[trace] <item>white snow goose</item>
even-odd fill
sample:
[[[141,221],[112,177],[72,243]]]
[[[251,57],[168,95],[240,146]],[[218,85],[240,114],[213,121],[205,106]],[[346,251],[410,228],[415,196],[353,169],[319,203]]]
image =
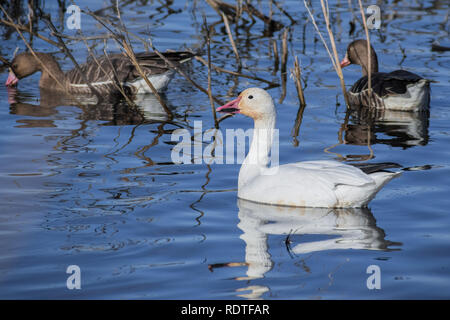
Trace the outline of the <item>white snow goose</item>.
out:
[[[9,76],[6,82],[6,86],[16,86],[19,80],[40,71],[41,75],[39,86],[48,90],[63,91],[73,94],[92,94],[91,89],[84,79],[86,79],[97,92],[103,95],[119,94],[118,85],[122,86],[127,94],[153,93],[129,58],[124,54],[113,54],[96,58],[89,58],[85,64],[80,65],[80,71],[76,68],[65,73],[61,69],[58,63],[51,54],[43,53],[35,53],[46,67],[44,69],[32,53],[26,52],[16,56],[11,63]],[[136,59],[141,69],[158,92],[164,91],[173,76],[174,72],[163,59],[153,52],[136,54]],[[186,51],[174,52],[162,53],[166,58],[178,66],[183,63],[190,60],[195,54]],[[49,75],[46,69],[50,71],[56,79]]]
[[[372,46],[370,48],[372,94],[369,94],[368,85],[368,76],[369,63],[366,40],[355,40],[348,45],[345,57],[340,64],[342,68],[351,64],[361,65],[363,77],[356,82],[348,92],[349,104],[355,106],[382,108],[393,110],[406,111],[417,111],[428,110],[430,99],[430,80],[425,79],[418,75],[405,70],[396,70],[389,73],[378,72],[378,61],[376,53]]]
[[[321,207],[332,208],[355,207],[366,207],[376,194],[386,183],[400,174],[381,170],[392,166],[392,164],[385,165],[381,164],[364,168],[367,173],[357,167],[330,160],[301,162],[269,167],[269,155],[272,145],[276,119],[276,115],[274,103],[270,95],[265,90],[258,88],[250,88],[245,90],[234,100],[218,108],[218,112],[239,113],[251,117],[254,121],[254,127],[253,136],[249,151],[240,169],[238,181],[238,198],[259,203],[300,207]]]

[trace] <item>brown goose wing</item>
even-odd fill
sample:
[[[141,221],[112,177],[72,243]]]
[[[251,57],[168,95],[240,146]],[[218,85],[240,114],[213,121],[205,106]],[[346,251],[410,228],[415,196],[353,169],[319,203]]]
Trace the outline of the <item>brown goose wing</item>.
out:
[[[92,83],[105,82],[113,80],[122,83],[132,81],[141,77],[138,71],[129,58],[122,53],[94,58],[90,57],[85,64],[80,65],[80,70],[76,68],[66,73],[66,79],[72,84],[84,84],[83,78],[80,73],[81,71],[88,80]],[[156,53],[151,52],[149,53],[140,53],[136,54],[136,59],[146,75],[155,75],[165,73],[170,69],[164,60],[159,57]],[[191,59],[195,54],[188,52],[166,52],[162,54],[173,63],[179,64]]]
[[[122,82],[130,76],[134,72],[134,67],[129,59],[120,54],[114,54],[95,58],[89,58],[86,63],[82,64],[79,69],[75,68],[66,73],[66,78],[70,84],[85,84],[82,75],[83,74],[90,83],[108,82],[112,80]]]
[[[153,75],[162,74],[167,72],[171,69],[164,59],[163,60],[160,56],[153,52],[145,52],[136,54],[136,58],[140,66],[147,75]],[[190,60],[195,54],[187,51],[181,52],[166,52],[161,54],[176,66],[178,66],[183,63]],[[137,69],[134,69],[132,73],[126,81],[131,81],[137,78],[140,78],[140,75]]]
[[[390,73],[373,73],[371,79],[373,92],[377,94],[380,98],[391,94],[402,94],[406,93],[408,85],[417,82],[423,78],[418,75],[405,70],[397,70]],[[363,91],[368,89],[368,77],[364,76],[355,83],[350,90],[350,92],[355,93],[360,93]]]

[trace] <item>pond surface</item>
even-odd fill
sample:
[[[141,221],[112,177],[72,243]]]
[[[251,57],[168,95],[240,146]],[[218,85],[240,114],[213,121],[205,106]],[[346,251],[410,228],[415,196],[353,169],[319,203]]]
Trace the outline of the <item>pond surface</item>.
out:
[[[287,72],[292,69],[295,54],[301,63],[307,104],[298,134],[294,134],[299,106],[294,80],[287,75],[285,98],[281,85],[269,90],[277,104],[280,163],[317,159],[336,159],[349,162],[396,162],[404,168],[402,176],[390,182],[365,209],[334,210],[265,206],[237,200],[237,181],[240,164],[174,164],[170,156],[175,144],[171,136],[175,129],[184,128],[193,133],[195,121],[201,121],[203,132],[214,127],[209,98],[181,76],[177,74],[163,97],[175,116],[170,122],[152,97],[145,97],[140,109],[134,110],[122,104],[81,107],[58,103],[58,97],[38,91],[39,73],[22,80],[16,91],[5,88],[7,69],[0,74],[0,250],[0,298],[5,299],[96,299],[391,299],[450,298],[450,130],[449,81],[450,53],[430,50],[433,40],[449,46],[448,1],[374,1],[381,7],[382,29],[371,31],[372,44],[377,50],[381,72],[403,68],[433,80],[430,114],[398,113],[379,115],[369,124],[353,115],[345,126],[345,107],[338,79],[325,50],[310,22],[302,1],[278,1],[297,23],[292,25],[289,17],[273,6],[273,18],[289,27]],[[206,14],[208,25],[215,23],[211,46],[212,63],[229,70],[237,71],[236,60],[223,24],[215,11],[202,1],[177,1],[166,7],[155,1],[126,1],[121,7],[123,20],[129,30],[145,38],[150,33],[154,44],[159,50],[188,48],[205,50],[202,13]],[[244,67],[239,71],[281,84],[280,71],[270,48],[275,40],[281,53],[282,31],[265,32],[264,24],[256,18],[254,25],[245,15],[236,34],[235,24],[230,25]],[[350,34],[352,14],[346,1],[329,1],[339,55],[343,56],[348,42],[365,36],[360,24],[356,21],[354,33]],[[212,72],[212,91],[223,101],[229,100],[248,87],[268,87],[265,82]],[[24,51],[24,42],[14,33],[2,37],[0,55],[10,58],[17,46]],[[207,87],[207,68],[195,59],[185,70],[200,85]],[[221,121],[220,130],[252,127],[252,121],[241,115]],[[66,285],[69,265],[78,265],[81,271],[81,290],[69,290]],[[81,28],[84,35],[104,34],[105,30],[86,15],[82,15]],[[84,42],[69,40],[68,44],[78,62],[84,62],[88,54]],[[47,1],[44,8],[61,30],[63,19],[56,2]],[[367,268],[376,265],[381,275],[380,289],[369,289]],[[343,70],[348,87],[360,77],[360,67],[351,66]],[[35,38],[33,44],[36,51],[57,52],[55,48]],[[76,1],[82,8],[101,9],[109,4]],[[64,70],[72,69],[72,62],[59,52],[56,56]],[[320,28],[325,31],[318,2],[313,5]],[[256,7],[268,15],[270,3],[261,1]],[[114,42],[108,40],[108,51],[119,51]],[[102,54],[104,43],[98,40],[95,50]],[[135,51],[145,50],[140,42],[135,41]],[[113,9],[105,9],[102,14],[115,16]],[[66,35],[77,36],[74,30],[62,30]],[[43,23],[39,32],[49,35]],[[359,10],[355,2],[354,13],[359,18]],[[204,148],[212,142],[205,139]]]

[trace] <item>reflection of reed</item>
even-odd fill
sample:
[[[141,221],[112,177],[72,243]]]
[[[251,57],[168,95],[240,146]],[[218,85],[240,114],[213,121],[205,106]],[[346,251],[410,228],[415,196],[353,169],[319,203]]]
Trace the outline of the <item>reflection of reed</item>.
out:
[[[293,143],[294,147],[297,147],[299,144],[298,138],[299,132],[303,117],[304,109],[305,111],[306,104],[303,105],[301,104],[298,109],[295,121],[294,126],[292,130]]]

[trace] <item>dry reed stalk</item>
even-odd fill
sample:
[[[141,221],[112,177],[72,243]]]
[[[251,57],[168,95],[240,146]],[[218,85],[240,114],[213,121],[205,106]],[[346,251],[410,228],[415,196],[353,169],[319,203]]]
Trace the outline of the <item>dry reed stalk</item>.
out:
[[[346,105],[348,106],[348,99],[344,79],[337,52],[333,34],[331,28],[329,20],[328,7],[328,1],[326,1],[326,7],[323,1],[324,0],[320,0],[323,13],[326,25],[330,40],[333,52],[332,54],[323,36],[318,27],[314,16],[305,0],[304,1],[304,5],[307,10],[313,24],[322,42],[325,47],[334,68],[339,78]]]
[[[279,58],[278,45],[276,40],[273,40],[272,45],[273,45],[274,61],[274,69],[272,74],[275,75],[277,72],[279,68]]]
[[[272,28],[276,30],[281,30],[284,26],[283,24],[277,21],[272,19],[272,18],[265,15],[258,10],[252,5],[247,1],[244,7],[244,10],[251,16],[255,16],[269,26],[269,28]]]
[[[280,12],[283,14],[290,20],[291,24],[296,24],[297,22],[289,13],[282,8],[282,7],[277,1],[273,0],[273,2]]]
[[[326,7],[324,1],[324,0],[320,0],[321,4],[322,10],[324,17],[332,48],[334,56],[335,61],[336,71],[340,80],[341,85],[345,101],[346,101],[346,105],[348,106],[347,92],[346,91],[343,73],[340,64],[340,62],[335,42],[333,33],[331,27],[329,16],[328,5],[328,0],[325,0],[326,2]]]
[[[235,8],[236,12],[235,21],[235,31],[236,35],[238,34],[239,22],[240,18],[241,19],[243,11],[243,5],[242,1],[244,0],[236,0],[236,4]]]
[[[311,21],[316,30],[329,56],[334,68],[336,69],[336,64],[331,53],[327,44],[323,36],[318,27],[315,19],[314,16],[306,2],[306,0],[304,0],[304,4],[311,19]]]
[[[5,58],[1,56],[0,57],[0,61],[3,62],[4,65],[9,66],[12,64]]]
[[[240,69],[241,65],[242,66],[240,58],[239,53],[238,51],[232,35],[231,32],[228,19],[226,15],[222,12],[221,13],[221,14],[223,21],[225,25],[226,31],[228,35],[229,40],[236,58],[236,61]]]
[[[270,0],[269,3],[269,19],[272,20],[273,14],[273,0]]]
[[[294,69],[292,72],[294,76],[300,105],[297,114],[294,126],[292,131],[293,143],[296,148],[300,144],[297,138],[299,134],[299,130],[302,122],[304,110],[305,110],[306,104],[304,96],[303,89],[301,82],[301,69],[298,62],[298,58],[296,55],[294,62]]]
[[[216,111],[212,92],[211,77],[211,55],[210,40],[210,36],[206,17],[204,14],[203,19],[203,21],[205,29],[205,33],[207,49],[207,55],[208,59],[207,63],[208,73],[208,95],[214,120],[215,128],[218,128],[218,125]]]
[[[20,24],[17,24],[12,21],[13,20],[9,21],[2,19],[0,19],[0,23],[14,28],[24,32],[30,33],[30,29]],[[44,36],[43,36],[37,32],[35,32],[31,30],[31,31],[33,34],[33,36],[37,37],[42,40],[59,48],[59,44],[56,42]]]
[[[237,24],[239,20],[242,15],[243,11],[243,3],[242,1],[244,0],[237,0],[236,3],[236,24]]]
[[[230,74],[233,75],[240,77],[246,78],[262,82],[269,84],[271,86],[277,86],[280,84],[272,82],[268,80],[254,76],[241,73],[235,71],[231,71],[220,67],[211,63],[211,67],[217,71],[217,72]],[[208,66],[208,62],[206,61],[201,57],[196,55],[195,59],[200,62],[206,66]]]
[[[222,13],[226,14],[228,18],[234,22],[235,21],[238,14],[236,11],[236,7],[227,3],[217,0],[204,0],[218,13],[216,14],[221,15]],[[241,11],[240,15],[242,13],[242,9],[241,7]]]
[[[358,0],[361,15],[365,32],[366,36],[367,47],[368,57],[368,93],[370,97],[370,95],[372,91],[371,78],[372,71],[371,68],[371,50],[370,39],[367,24],[365,15],[361,0]],[[369,103],[369,107],[371,107],[371,99],[368,99]]]
[[[29,41],[31,45],[33,41],[33,32],[32,34],[33,26],[34,8],[33,9],[31,3],[29,0],[27,4],[28,8],[28,15],[27,13],[28,21],[28,25],[29,31],[30,39]]]
[[[282,36],[282,46],[281,67],[281,77],[282,93],[279,100],[279,103],[282,103],[286,95],[287,70],[286,66],[287,62],[288,54],[288,46],[287,42],[289,30],[289,28],[285,28],[285,29]]]
[[[293,73],[294,77],[299,100],[301,106],[306,106],[305,98],[304,97],[303,88],[301,82],[301,69],[299,65],[298,58],[296,55],[294,62],[294,69],[292,73]]]
[[[281,68],[283,72],[286,72],[286,68],[288,53],[288,46],[287,42],[288,40],[289,28],[285,28],[282,38],[282,51],[281,64]]]

